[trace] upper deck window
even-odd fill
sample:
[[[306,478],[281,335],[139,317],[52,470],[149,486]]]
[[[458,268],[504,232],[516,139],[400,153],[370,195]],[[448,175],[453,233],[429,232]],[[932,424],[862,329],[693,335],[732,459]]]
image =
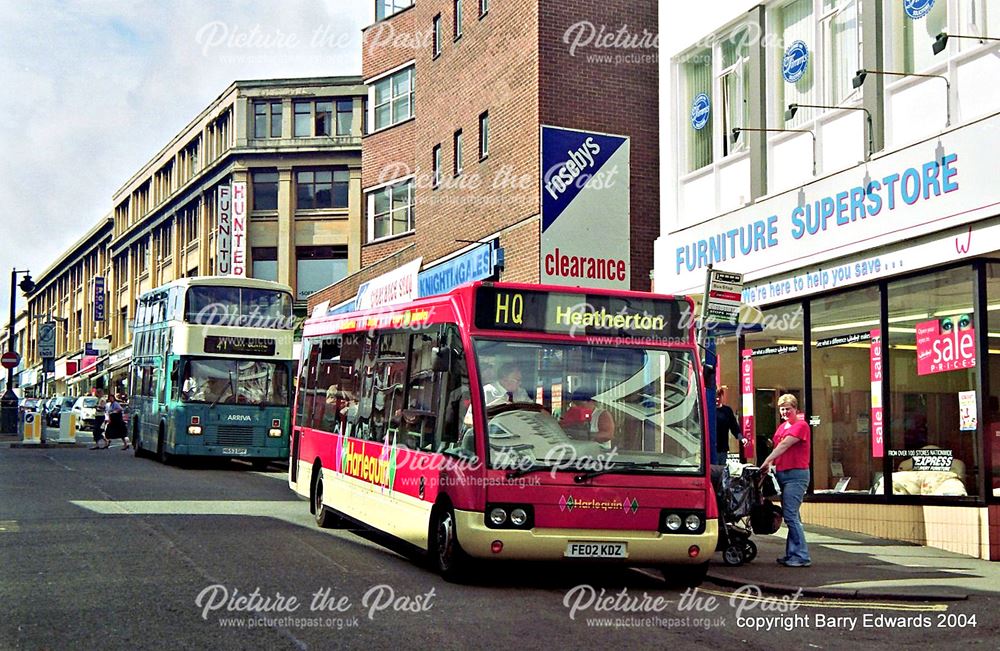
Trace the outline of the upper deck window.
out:
[[[293,328],[291,295],[287,292],[277,290],[216,286],[198,286],[188,289],[186,299],[185,318],[186,322],[207,325],[224,325],[248,327],[283,328]]]

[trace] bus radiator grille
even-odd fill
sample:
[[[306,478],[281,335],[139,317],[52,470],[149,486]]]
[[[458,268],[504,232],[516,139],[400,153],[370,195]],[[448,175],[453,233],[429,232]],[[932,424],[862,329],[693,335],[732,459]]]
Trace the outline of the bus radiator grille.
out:
[[[219,425],[214,435],[211,431],[207,432],[206,443],[220,445],[236,445],[249,446],[253,444],[253,436],[254,428],[250,426]]]

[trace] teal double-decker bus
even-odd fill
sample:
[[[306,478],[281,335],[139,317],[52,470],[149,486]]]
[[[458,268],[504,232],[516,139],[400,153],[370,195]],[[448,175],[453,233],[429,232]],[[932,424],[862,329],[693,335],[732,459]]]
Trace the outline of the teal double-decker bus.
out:
[[[294,373],[292,295],[288,286],[268,281],[227,276],[183,278],[151,290],[139,296],[133,328],[133,347],[130,383],[129,425],[137,456],[154,456],[165,463],[182,456],[245,458],[258,468],[289,456],[290,400]]]

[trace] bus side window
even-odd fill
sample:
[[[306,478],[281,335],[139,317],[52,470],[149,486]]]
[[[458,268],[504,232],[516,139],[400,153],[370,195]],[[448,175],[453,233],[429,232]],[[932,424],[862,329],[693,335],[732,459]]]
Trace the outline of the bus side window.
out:
[[[173,360],[171,364],[170,379],[171,388],[170,395],[172,401],[177,401],[179,397],[180,376],[179,378],[180,366],[178,360]]]
[[[402,412],[401,432],[406,432],[400,442],[413,449],[428,449],[432,447],[437,421],[437,399],[440,394],[440,383],[434,373],[434,360],[438,338],[424,331],[412,335],[412,343],[406,397],[406,406]]]
[[[342,345],[341,336],[323,338],[317,347],[319,351],[315,374],[315,384],[311,393],[313,408],[309,421],[311,427],[329,432],[337,432],[338,416],[337,399],[340,391],[339,380],[340,359]]]
[[[474,439],[471,438],[472,428],[467,418],[471,411],[471,398],[467,361],[460,335],[456,326],[449,324],[443,328],[439,346],[448,346],[449,370],[445,373],[446,389],[440,397],[443,403],[441,410],[444,414],[443,422],[437,449],[444,449],[455,446],[462,446],[468,453],[475,454]]]

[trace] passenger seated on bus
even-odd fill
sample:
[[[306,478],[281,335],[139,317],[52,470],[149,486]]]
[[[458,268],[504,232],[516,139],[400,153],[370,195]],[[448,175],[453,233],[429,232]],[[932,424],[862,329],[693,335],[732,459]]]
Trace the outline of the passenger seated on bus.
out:
[[[513,363],[505,363],[499,367],[499,381],[482,386],[485,403],[487,407],[508,403],[521,402],[532,402],[526,390],[521,386],[522,378],[522,371]]]
[[[600,406],[593,398],[593,393],[585,389],[579,389],[571,394],[570,401],[560,420],[560,425],[571,438],[589,440],[601,443],[607,443],[613,439],[615,434],[615,425],[614,418],[608,410]]]

